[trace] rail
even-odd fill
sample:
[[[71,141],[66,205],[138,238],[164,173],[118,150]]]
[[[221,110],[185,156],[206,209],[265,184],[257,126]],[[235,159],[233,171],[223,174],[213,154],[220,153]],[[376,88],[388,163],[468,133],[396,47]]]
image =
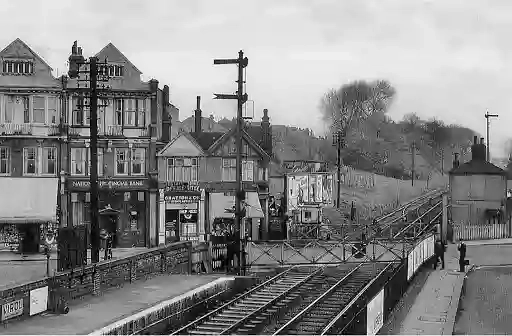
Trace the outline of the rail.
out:
[[[393,238],[397,238],[402,234],[408,230],[408,229],[425,216],[436,208],[444,202],[441,201],[433,205],[424,213],[419,217],[405,227],[393,236]],[[440,214],[438,214],[433,220],[437,219],[438,218]]]
[[[205,315],[204,315],[170,334],[171,335],[179,335],[187,330],[196,326],[201,323],[205,322],[211,317],[221,312],[225,309],[234,304],[238,301],[247,297],[274,282],[297,268],[298,267],[292,267],[287,270],[280,273],[260,284],[250,290],[226,303]]]
[[[223,335],[227,334],[232,331],[236,328],[240,326],[252,317],[261,312],[289,293],[293,290],[299,287],[314,276],[321,272],[322,268],[320,268],[313,272],[307,277],[292,286],[287,290],[263,305],[255,311],[251,312],[244,317],[233,324],[219,333],[219,335]]]
[[[326,291],[320,296],[311,303],[304,309],[285,324],[272,335],[280,335],[287,331],[293,324],[306,314],[312,309],[320,302],[334,291],[341,285],[345,283],[348,277],[349,277],[360,268],[365,263],[361,263],[354,268],[341,279],[333,285]]]
[[[319,335],[327,335],[335,325],[347,312],[360,298],[377,279],[386,272],[390,270],[388,269],[395,263],[391,262],[387,264],[388,265],[364,287],[334,318],[329,323],[322,331]],[[357,316],[354,315],[349,323]]]

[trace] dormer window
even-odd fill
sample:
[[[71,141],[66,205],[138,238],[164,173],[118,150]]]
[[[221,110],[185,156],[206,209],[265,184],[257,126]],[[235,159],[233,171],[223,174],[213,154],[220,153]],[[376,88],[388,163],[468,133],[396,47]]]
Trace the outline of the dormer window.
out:
[[[109,77],[123,77],[124,75],[124,65],[116,64],[109,64],[107,65],[101,65],[99,71],[102,74]]]
[[[34,69],[33,63],[32,61],[24,60],[3,60],[3,72],[4,74],[15,75],[28,75],[33,73]]]

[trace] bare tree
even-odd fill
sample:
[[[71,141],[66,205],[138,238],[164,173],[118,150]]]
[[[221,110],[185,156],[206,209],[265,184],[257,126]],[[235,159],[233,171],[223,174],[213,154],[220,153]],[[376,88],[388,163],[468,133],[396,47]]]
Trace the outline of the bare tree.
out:
[[[404,126],[404,132],[406,133],[410,133],[419,125],[421,121],[419,117],[416,113],[412,112],[414,113],[409,113],[403,116],[402,123]]]
[[[348,129],[355,123],[358,123],[364,120],[370,115],[375,112],[386,112],[395,94],[395,90],[390,83],[384,80],[378,80],[373,82],[359,81],[355,81],[348,84],[344,85],[338,89],[332,89],[325,94],[321,101],[320,107],[323,119],[330,129],[331,133],[336,131],[340,131],[345,134]]]

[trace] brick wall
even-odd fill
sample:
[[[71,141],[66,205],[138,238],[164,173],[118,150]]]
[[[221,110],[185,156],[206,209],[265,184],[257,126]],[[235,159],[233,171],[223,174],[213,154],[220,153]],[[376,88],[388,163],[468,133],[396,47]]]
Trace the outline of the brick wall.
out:
[[[190,242],[179,242],[162,247],[151,249],[139,254],[114,260],[106,261],[57,274],[53,277],[42,279],[0,291],[0,318],[2,323],[7,323],[14,320],[22,320],[30,317],[30,292],[35,289],[48,287],[48,309],[52,307],[57,298],[63,298],[70,301],[92,295],[100,295],[104,290],[114,287],[121,287],[125,284],[149,278],[159,274],[177,274],[190,273],[192,266],[192,246]],[[13,307],[8,304],[22,299],[23,304],[18,303]],[[5,316],[4,310],[9,316]]]

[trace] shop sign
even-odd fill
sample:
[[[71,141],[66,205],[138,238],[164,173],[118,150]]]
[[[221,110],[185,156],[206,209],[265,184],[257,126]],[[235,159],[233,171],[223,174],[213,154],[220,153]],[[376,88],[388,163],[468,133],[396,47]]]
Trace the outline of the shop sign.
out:
[[[98,187],[101,189],[140,189],[146,187],[146,180],[142,179],[138,180],[98,180]],[[90,189],[90,180],[71,180],[70,188],[75,189],[83,189],[87,190]]]
[[[23,314],[23,307],[24,309],[23,299],[18,299],[18,300],[3,304],[2,307],[2,319],[0,320],[4,321],[15,317],[20,316]]]
[[[168,195],[166,196],[165,197],[165,202],[167,203],[180,204],[186,204],[195,203],[199,202],[200,198],[200,196],[196,195]]]
[[[165,192],[186,191],[193,191],[198,192],[200,191],[200,187],[198,182],[188,182],[175,181],[171,182],[168,182],[165,188],[164,187]]]

